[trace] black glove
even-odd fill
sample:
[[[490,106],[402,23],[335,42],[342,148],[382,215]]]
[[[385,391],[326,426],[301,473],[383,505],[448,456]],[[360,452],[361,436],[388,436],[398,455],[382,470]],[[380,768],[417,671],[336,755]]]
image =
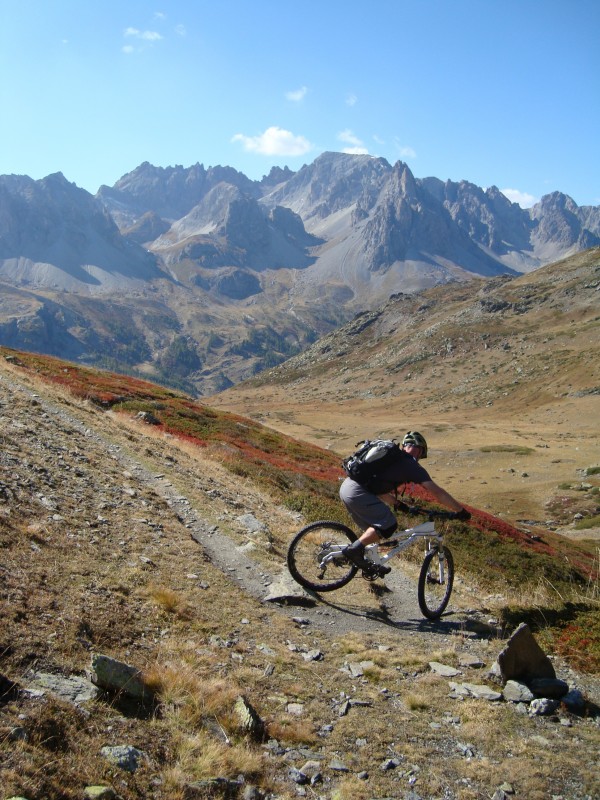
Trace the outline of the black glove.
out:
[[[454,519],[465,521],[471,519],[471,513],[463,507],[460,511],[455,513],[454,515]]]
[[[422,509],[414,506],[410,506],[402,501],[397,501],[395,506],[396,510],[401,511],[406,514],[415,515],[424,513]]]

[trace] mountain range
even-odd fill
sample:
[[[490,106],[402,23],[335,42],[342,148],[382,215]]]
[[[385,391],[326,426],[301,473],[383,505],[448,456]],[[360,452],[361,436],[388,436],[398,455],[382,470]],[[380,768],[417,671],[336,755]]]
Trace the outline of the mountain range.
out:
[[[399,292],[414,294],[434,285],[471,281],[474,277],[517,276],[563,257],[600,244],[600,206],[579,207],[570,197],[554,191],[528,210],[510,202],[496,187],[483,189],[471,183],[415,178],[406,164],[368,156],[325,153],[296,172],[275,167],[258,182],[229,167],[180,166],[160,168],[145,162],[111,186],[102,186],[94,197],[58,173],[37,181],[26,176],[0,175],[0,344],[135,373],[179,386],[197,395],[212,394],[280,362],[360,313],[377,307]]]

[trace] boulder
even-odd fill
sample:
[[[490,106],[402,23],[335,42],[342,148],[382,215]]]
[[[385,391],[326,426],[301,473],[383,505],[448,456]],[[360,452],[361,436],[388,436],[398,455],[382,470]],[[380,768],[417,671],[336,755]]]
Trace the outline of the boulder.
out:
[[[258,741],[264,740],[265,736],[265,725],[259,714],[245,697],[239,696],[236,701],[234,709],[239,722],[240,728],[254,739]]]
[[[537,643],[528,625],[523,622],[515,631],[508,641],[506,646],[499,655],[497,661],[503,683],[512,680],[520,681],[529,685],[530,681],[537,678],[556,678],[555,670],[550,660]]]
[[[92,657],[92,682],[101,689],[114,692],[118,692],[132,699],[146,701],[151,699],[152,693],[144,683],[142,673],[135,668],[105,655],[95,654]]]

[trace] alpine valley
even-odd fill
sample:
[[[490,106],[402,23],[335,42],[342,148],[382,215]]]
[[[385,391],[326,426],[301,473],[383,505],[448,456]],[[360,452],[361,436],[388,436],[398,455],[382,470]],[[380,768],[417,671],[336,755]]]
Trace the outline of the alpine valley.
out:
[[[0,175],[0,344],[148,377],[199,396],[217,393],[308,348],[311,343],[362,313],[372,311],[400,293],[412,295],[445,284],[470,283],[505,275],[506,281],[600,244],[600,206],[581,207],[557,190],[528,210],[510,202],[496,187],[483,189],[471,183],[415,178],[405,163],[390,164],[382,158],[327,152],[296,172],[275,167],[258,182],[229,167],[180,166],[160,168],[145,162],[110,187],[102,186],[94,197],[58,173],[37,181],[26,176]]]

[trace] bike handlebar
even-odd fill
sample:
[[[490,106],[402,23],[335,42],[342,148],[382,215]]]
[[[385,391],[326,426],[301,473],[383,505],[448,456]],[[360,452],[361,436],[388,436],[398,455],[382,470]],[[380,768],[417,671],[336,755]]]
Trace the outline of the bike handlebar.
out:
[[[452,520],[462,519],[461,512],[443,511],[439,511],[416,506],[410,506],[402,501],[397,501],[394,505],[394,509],[412,515],[421,515],[433,518]]]

